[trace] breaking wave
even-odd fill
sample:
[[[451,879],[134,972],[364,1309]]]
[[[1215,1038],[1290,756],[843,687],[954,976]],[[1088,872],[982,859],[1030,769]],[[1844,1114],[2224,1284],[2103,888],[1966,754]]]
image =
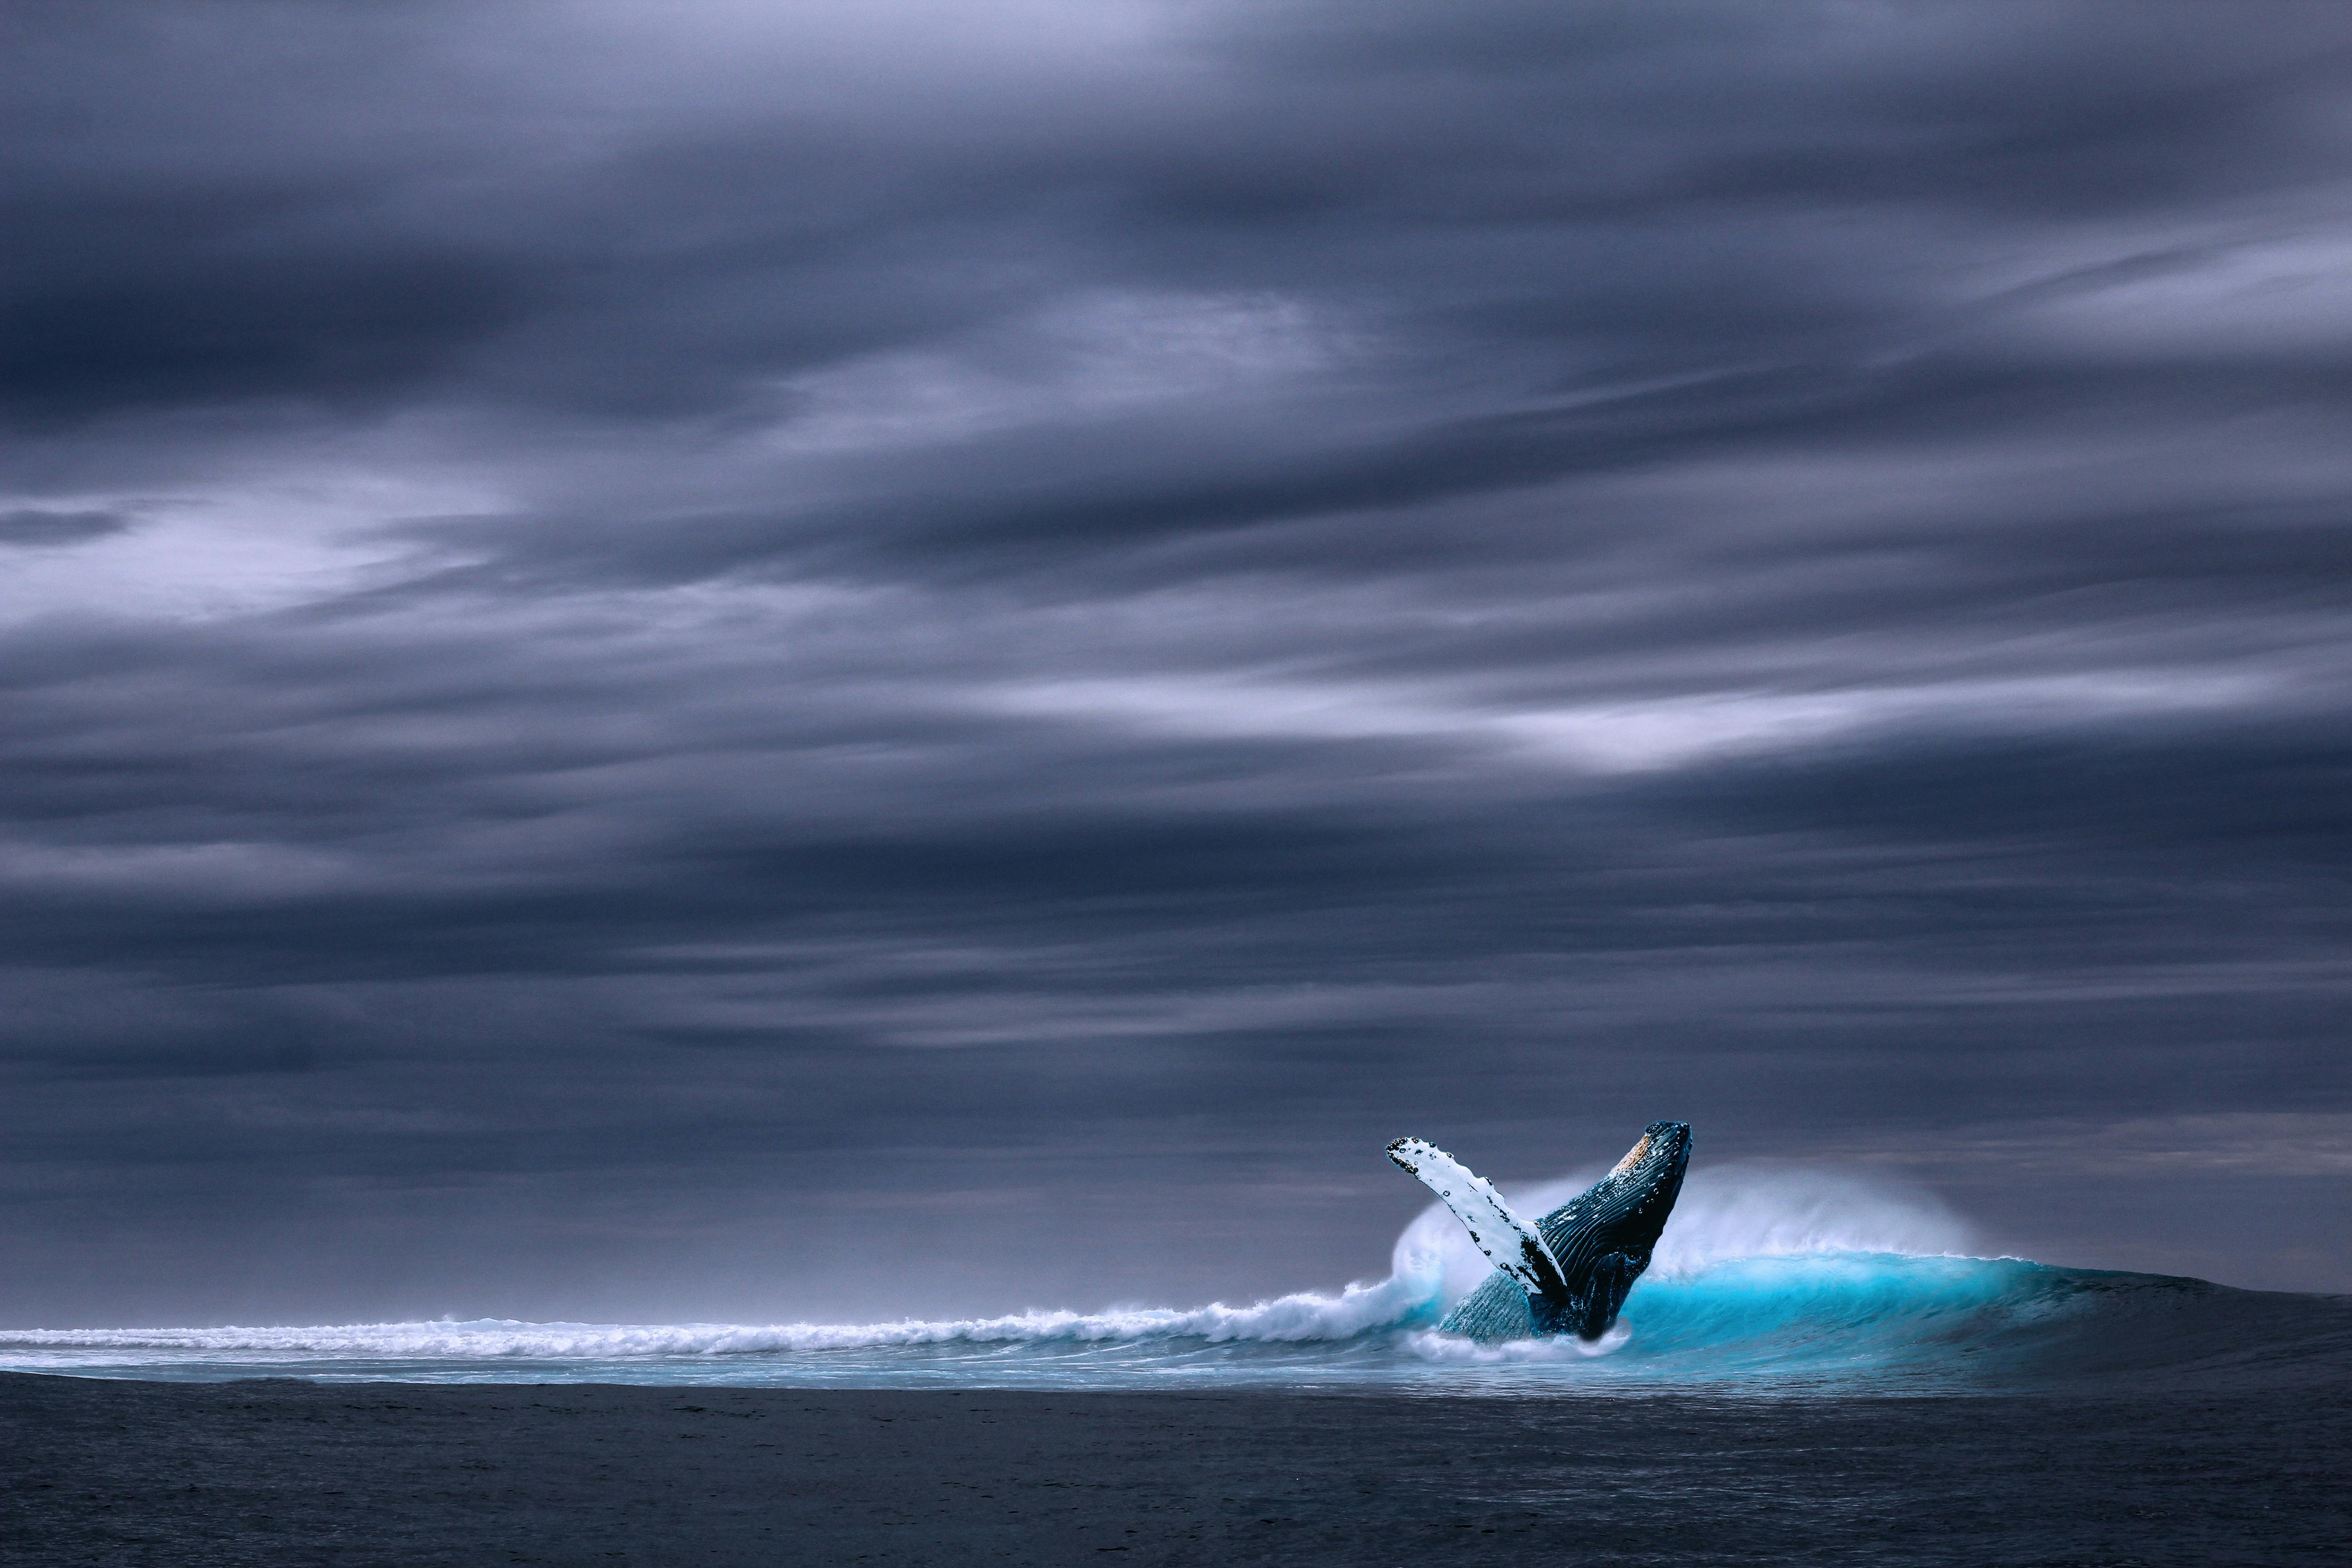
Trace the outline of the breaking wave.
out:
[[[491,1358],[570,1360],[1065,1342],[1079,1344],[1191,1339],[1214,1343],[1243,1341],[1274,1343],[1343,1340],[1428,1315],[1433,1301],[1424,1281],[1391,1279],[1376,1285],[1351,1285],[1337,1296],[1299,1293],[1241,1308],[1214,1304],[1192,1310],[1130,1309],[1090,1314],[1051,1310],[968,1320],[897,1321],[857,1325],[631,1325],[478,1320],[307,1327],[0,1331],[0,1359],[23,1347],[99,1352],[273,1352],[331,1357]]]
[[[1488,1268],[1444,1209],[1433,1205],[1398,1237],[1388,1279],[1331,1293],[1300,1292],[1241,1307],[1030,1311],[995,1317],[857,1324],[602,1324],[475,1320],[323,1326],[0,1331],[0,1367],[97,1375],[195,1378],[281,1375],[356,1380],[1093,1387],[1202,1382],[1319,1386],[1378,1384],[1524,1392],[1698,1387],[1756,1391],[1821,1383],[1970,1387],[2083,1373],[2265,1364],[2352,1350],[2352,1305],[2340,1299],[2268,1296],[2184,1279],[2060,1268],[2017,1259],[1969,1257],[1968,1227],[1927,1195],[1838,1174],[1765,1167],[1717,1166],[1692,1175],[1647,1275],[1634,1287],[1618,1327],[1595,1344],[1563,1338],[1484,1346],[1435,1330],[1446,1309],[1481,1281]],[[1590,1184],[1590,1173],[1513,1192],[1523,1212],[1543,1212]]]

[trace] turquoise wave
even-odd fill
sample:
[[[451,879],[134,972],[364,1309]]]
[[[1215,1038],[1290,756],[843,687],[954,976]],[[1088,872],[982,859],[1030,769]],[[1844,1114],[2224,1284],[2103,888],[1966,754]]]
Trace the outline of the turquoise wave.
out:
[[[1618,1353],[1633,1363],[1659,1363],[1726,1374],[1843,1369],[1863,1370],[1941,1363],[2029,1334],[2037,1326],[2056,1328],[2088,1300],[2082,1287],[2092,1276],[2021,1260],[1843,1254],[1727,1260],[1686,1279],[1644,1280],[1623,1312],[1629,1334]],[[2151,1277],[2111,1277],[2145,1279],[2156,1289],[2196,1284]]]

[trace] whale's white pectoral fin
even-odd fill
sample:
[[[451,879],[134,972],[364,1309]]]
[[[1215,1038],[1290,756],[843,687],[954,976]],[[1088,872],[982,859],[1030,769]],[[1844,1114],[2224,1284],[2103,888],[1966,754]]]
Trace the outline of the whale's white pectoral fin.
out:
[[[1558,1304],[1569,1299],[1563,1271],[1536,1228],[1513,1212],[1487,1182],[1475,1175],[1447,1153],[1423,1139],[1402,1138],[1390,1144],[1387,1157],[1433,1191],[1463,1224],[1480,1250],[1532,1297]]]

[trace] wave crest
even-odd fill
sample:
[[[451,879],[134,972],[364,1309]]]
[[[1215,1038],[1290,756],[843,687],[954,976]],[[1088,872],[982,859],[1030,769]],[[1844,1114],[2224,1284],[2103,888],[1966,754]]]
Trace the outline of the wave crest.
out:
[[[685,1325],[611,1325],[489,1320],[311,1326],[15,1331],[0,1332],[0,1346],[126,1352],[260,1352],[324,1357],[583,1360],[884,1348],[949,1344],[1092,1343],[1179,1338],[1285,1343],[1344,1340],[1430,1318],[1436,1304],[1429,1279],[1392,1278],[1375,1284],[1352,1284],[1336,1296],[1304,1291],[1240,1308],[1215,1303],[1192,1310],[1137,1308],[1087,1314],[1066,1310],[1032,1311],[992,1318],[864,1324]]]

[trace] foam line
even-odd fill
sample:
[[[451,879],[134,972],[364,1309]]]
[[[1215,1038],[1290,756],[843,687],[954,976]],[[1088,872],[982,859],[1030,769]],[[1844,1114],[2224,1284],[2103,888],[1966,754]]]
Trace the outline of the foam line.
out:
[[[0,1331],[0,1347],[68,1348],[90,1351],[209,1352],[234,1352],[370,1358],[593,1359],[814,1351],[955,1343],[1093,1342],[1184,1338],[1221,1342],[1296,1342],[1342,1340],[1428,1318],[1437,1308],[1433,1280],[1424,1276],[1350,1286],[1335,1297],[1305,1291],[1242,1308],[1215,1303],[1193,1310],[1137,1309],[1089,1314],[1057,1310],[970,1320],[902,1321],[856,1325],[608,1325],[491,1320],[315,1326]]]

